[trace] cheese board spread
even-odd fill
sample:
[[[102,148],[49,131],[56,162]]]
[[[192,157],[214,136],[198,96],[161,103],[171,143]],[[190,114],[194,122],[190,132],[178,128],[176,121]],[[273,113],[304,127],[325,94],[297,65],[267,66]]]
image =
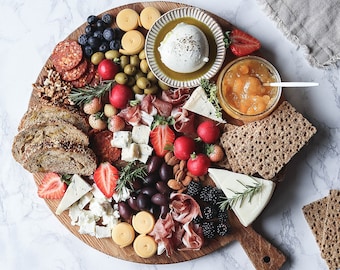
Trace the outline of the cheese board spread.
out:
[[[170,2],[140,2],[111,9],[98,15],[89,15],[86,22],[57,44],[34,84],[28,110],[23,117],[13,144],[13,157],[34,175],[39,197],[43,198],[56,217],[77,237],[90,246],[113,257],[148,264],[165,264],[186,261],[210,254],[233,241],[239,241],[254,265],[256,269],[280,269],[287,257],[254,230],[251,225],[270,201],[275,188],[278,184],[286,165],[317,131],[281,94],[281,89],[277,92],[277,101],[270,112],[260,118],[243,121],[225,111],[217,95],[221,85],[216,82],[221,70],[234,59],[259,53],[260,42],[220,17],[192,6]],[[261,87],[244,99],[254,108],[269,95],[259,89],[270,89],[269,85]],[[259,81],[262,77],[248,71],[251,67],[241,66],[239,72]],[[253,91],[252,84],[242,83],[237,86],[235,78],[230,88]],[[264,69],[258,67],[257,73]]]

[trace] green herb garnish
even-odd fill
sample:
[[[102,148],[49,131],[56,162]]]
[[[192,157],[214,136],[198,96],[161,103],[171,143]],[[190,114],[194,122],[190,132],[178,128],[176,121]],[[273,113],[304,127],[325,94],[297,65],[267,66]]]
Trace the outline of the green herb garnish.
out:
[[[83,88],[72,88],[72,89],[69,95],[69,99],[76,105],[82,105],[90,102],[96,97],[101,98],[106,93],[111,90],[113,85],[116,82],[113,80],[105,80],[107,81],[103,81],[98,85],[94,87],[88,85]]]
[[[122,167],[119,178],[117,183],[116,190],[119,193],[121,193],[124,187],[134,190],[133,186],[133,182],[137,179],[143,179],[147,174],[146,165],[142,164],[138,164],[137,162],[133,161],[134,162],[129,162],[126,166]]]
[[[242,192],[236,192],[230,189],[235,195],[234,196],[229,198],[225,197],[223,198],[224,200],[219,203],[219,208],[223,211],[230,208],[235,206],[239,201],[240,203],[240,207],[241,207],[244,200],[248,198],[248,202],[251,202],[252,199],[255,194],[261,190],[263,185],[259,182],[252,178],[254,181],[254,185],[246,185],[240,181],[238,180],[237,180],[241,185],[245,187],[244,191]]]
[[[222,108],[220,107],[217,95],[217,87],[215,83],[211,83],[208,79],[202,79],[200,82],[201,87],[205,90],[205,92],[207,95],[209,102],[213,105],[215,109],[215,113],[216,117],[221,118],[222,116]]]

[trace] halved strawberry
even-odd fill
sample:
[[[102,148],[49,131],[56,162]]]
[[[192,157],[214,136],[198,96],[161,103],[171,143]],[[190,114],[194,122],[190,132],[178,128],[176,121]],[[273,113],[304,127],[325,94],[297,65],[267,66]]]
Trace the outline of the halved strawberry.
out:
[[[258,40],[254,37],[238,29],[234,29],[231,31],[226,31],[224,40],[226,48],[230,48],[233,54],[237,56],[244,56],[250,54],[255,51],[259,49],[260,49],[261,45],[259,40]]]
[[[98,167],[94,173],[94,181],[99,189],[107,198],[111,198],[113,196],[119,177],[119,172],[117,168],[112,165],[108,162],[102,162]]]
[[[66,191],[67,187],[66,183],[62,181],[62,177],[58,174],[53,172],[48,172],[50,173],[45,174],[44,178],[43,178],[41,183],[38,187],[38,196],[45,199],[61,199]]]
[[[175,140],[175,134],[173,130],[169,127],[169,123],[171,123],[172,119],[166,119],[163,117],[158,116],[155,120],[153,126],[153,128],[150,133],[150,141],[152,145],[157,156],[164,157],[167,152],[170,151],[167,149],[171,148]]]

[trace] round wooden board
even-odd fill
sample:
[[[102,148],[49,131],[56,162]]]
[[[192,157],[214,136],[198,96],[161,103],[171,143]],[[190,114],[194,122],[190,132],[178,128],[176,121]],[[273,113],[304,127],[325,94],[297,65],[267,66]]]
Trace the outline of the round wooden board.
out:
[[[170,258],[164,254],[146,259],[137,256],[132,247],[132,246],[121,248],[114,243],[111,238],[98,239],[92,236],[80,234],[77,226],[72,226],[71,221],[68,215],[68,211],[64,211],[61,215],[55,215],[61,223],[77,237],[90,246],[104,253],[117,258],[129,261],[148,264],[168,264],[186,261],[201,257],[211,253],[235,240],[239,241],[252,261],[255,267],[259,269],[279,269],[285,260],[285,256],[262,237],[253,230],[251,226],[244,228],[235,217],[231,212],[230,218],[230,222],[234,231],[227,236],[213,239],[206,242],[202,249],[195,251],[176,251]],[[109,13],[115,17],[119,11],[125,8],[131,8],[139,12],[145,7],[149,6],[153,6],[160,10],[162,14],[172,9],[188,6],[188,5],[172,2],[139,2],[132,4],[125,5],[104,12],[101,14]],[[230,30],[234,28],[232,24],[214,14],[208,12],[220,25],[224,31]],[[83,33],[86,23],[84,23],[68,36],[67,39],[72,39],[77,40],[78,36]],[[49,208],[54,214],[59,202],[59,200],[45,200]],[[34,175],[34,179],[37,185],[40,184],[44,174],[39,173]],[[29,106],[33,106],[38,103],[37,96],[32,93]],[[43,67],[37,79],[38,83],[46,73]],[[235,57],[231,54],[226,55],[225,63],[230,61]],[[51,62],[49,58],[44,66],[51,66]],[[270,262],[265,262],[264,258],[269,256],[271,258]],[[145,30],[139,29],[145,33]]]

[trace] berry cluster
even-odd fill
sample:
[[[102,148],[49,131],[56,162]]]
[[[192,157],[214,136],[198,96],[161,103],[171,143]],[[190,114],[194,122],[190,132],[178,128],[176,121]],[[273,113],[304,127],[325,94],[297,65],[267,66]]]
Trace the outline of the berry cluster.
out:
[[[78,38],[78,43],[82,46],[84,53],[87,58],[91,57],[92,54],[99,51],[104,53],[109,50],[119,50],[121,46],[121,41],[122,31],[118,28],[111,28],[113,17],[109,14],[105,14],[100,18],[94,15],[90,15],[87,19],[87,24],[85,27],[85,33],[81,34]]]
[[[224,195],[223,191],[217,188],[210,186],[202,186],[201,183],[192,180],[188,186],[187,194],[195,198],[200,202],[202,217],[196,217],[193,221],[198,224],[202,227],[203,234],[205,238],[211,239],[217,236],[224,236],[230,232],[230,227],[228,221],[228,215],[227,211],[222,211],[218,206],[218,204]]]

